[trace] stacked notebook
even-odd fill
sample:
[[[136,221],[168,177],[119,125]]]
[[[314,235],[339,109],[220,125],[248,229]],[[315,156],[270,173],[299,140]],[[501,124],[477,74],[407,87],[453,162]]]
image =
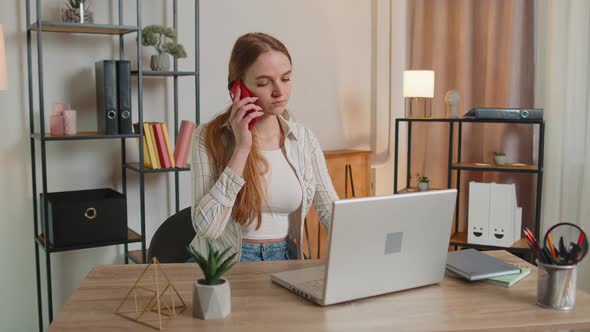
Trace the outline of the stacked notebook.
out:
[[[176,139],[176,143],[173,151],[166,124],[161,122],[143,122],[143,131],[144,137],[143,141],[144,157],[144,167],[152,169],[179,168],[184,168],[188,167],[187,161],[190,149],[192,134],[196,126],[194,122],[183,120],[180,127],[179,133]],[[134,124],[135,133],[139,133],[139,123]]]
[[[474,249],[464,250],[449,252],[447,257],[446,268],[450,271],[459,276],[470,281],[482,280],[489,283],[500,285],[505,287],[509,287],[523,278],[530,273],[530,269],[525,267],[518,267],[486,254],[480,252]]]
[[[126,60],[103,60],[95,63],[96,96],[97,102],[97,131],[105,135],[132,134],[131,84],[130,61]]]
[[[521,272],[520,273],[502,276],[485,279],[483,281],[488,283],[497,285],[505,287],[510,287],[531,273],[531,269],[527,267],[520,267]]]

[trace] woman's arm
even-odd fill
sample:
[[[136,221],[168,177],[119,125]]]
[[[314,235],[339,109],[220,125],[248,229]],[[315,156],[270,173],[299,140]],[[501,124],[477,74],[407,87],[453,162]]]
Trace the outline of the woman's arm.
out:
[[[313,201],[316,210],[317,210],[320,222],[328,231],[330,229],[332,218],[332,208],[333,202],[339,199],[339,198],[334,188],[328,172],[323,152],[317,139],[310,130],[307,130],[311,148],[311,162],[316,185],[316,189]]]
[[[212,171],[211,163],[206,146],[206,138],[204,126],[200,126],[195,130],[192,147],[192,165],[191,170],[193,181],[193,193],[192,216],[193,225],[198,236],[203,236],[210,239],[216,239],[223,233],[231,214],[237,195],[245,183],[242,175],[252,144],[252,135],[248,127],[250,121],[263,115],[262,108],[255,104],[257,97],[240,98],[241,92],[238,87],[231,109],[229,119],[236,143],[231,159],[217,180]],[[254,111],[247,114],[249,110]]]
[[[193,190],[192,217],[192,222],[198,236],[203,236],[210,239],[216,239],[221,235],[230,217],[235,200],[238,193],[244,185],[244,180],[228,165],[221,174],[218,179],[215,179],[205,144],[205,130],[204,126],[198,126],[195,131],[193,138],[192,149],[192,163],[191,167]]]

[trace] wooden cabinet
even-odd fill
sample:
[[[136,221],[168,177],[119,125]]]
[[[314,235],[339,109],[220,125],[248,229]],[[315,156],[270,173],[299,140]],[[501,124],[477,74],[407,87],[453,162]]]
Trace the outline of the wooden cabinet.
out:
[[[328,171],[335,189],[340,199],[355,197],[363,197],[372,195],[371,184],[371,151],[349,150],[337,150],[335,151],[325,151],[324,154],[326,160]],[[306,224],[304,231],[303,251],[308,258],[323,258],[327,257],[327,248],[328,236],[323,226],[320,226],[318,216],[313,204],[306,218]]]

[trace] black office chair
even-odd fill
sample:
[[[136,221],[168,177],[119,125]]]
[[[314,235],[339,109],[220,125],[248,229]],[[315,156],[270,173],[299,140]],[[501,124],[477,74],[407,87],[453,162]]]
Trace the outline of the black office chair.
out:
[[[148,262],[152,261],[153,257],[157,257],[160,263],[184,263],[191,257],[187,250],[187,246],[189,245],[196,235],[195,231],[192,224],[191,211],[190,206],[169,217],[157,230],[151,240],[148,251]]]

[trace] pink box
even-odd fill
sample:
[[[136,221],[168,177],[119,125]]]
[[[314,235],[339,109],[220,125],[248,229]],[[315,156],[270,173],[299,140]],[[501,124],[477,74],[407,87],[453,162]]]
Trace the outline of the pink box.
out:
[[[62,112],[70,108],[68,104],[56,102],[52,104],[52,114],[58,114],[60,115],[64,113]]]
[[[59,136],[64,135],[64,119],[63,115],[57,114],[52,114],[50,117],[50,134],[53,136]]]
[[[64,130],[65,134],[68,135],[74,135],[77,133],[76,112],[75,110],[66,110],[63,112]]]

